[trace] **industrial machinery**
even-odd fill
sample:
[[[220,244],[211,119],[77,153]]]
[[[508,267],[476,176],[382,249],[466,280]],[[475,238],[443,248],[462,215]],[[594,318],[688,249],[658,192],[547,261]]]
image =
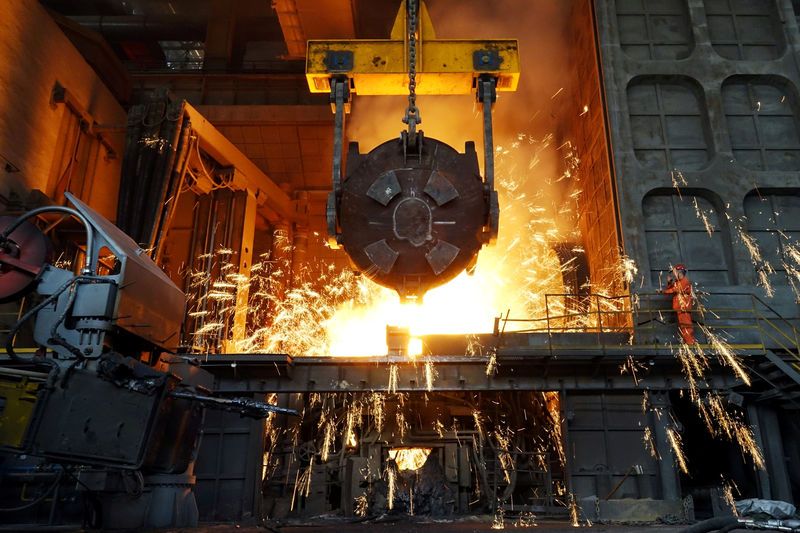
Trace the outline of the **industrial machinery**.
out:
[[[378,283],[396,290],[403,301],[420,301],[427,290],[443,284],[476,264],[479,250],[496,239],[499,227],[499,205],[494,183],[492,108],[499,90],[515,91],[520,73],[517,40],[465,41],[436,40],[425,5],[417,0],[411,0],[402,4],[389,40],[309,41],[307,56],[307,78],[311,92],[330,92],[335,118],[333,188],[327,203],[327,224],[331,246],[344,248],[357,269]],[[474,142],[467,142],[463,153],[416,130],[422,119],[416,104],[416,94],[468,94],[474,91],[482,107],[484,142],[484,178],[480,174]],[[409,103],[402,121],[409,126],[397,139],[388,141],[362,155],[356,142],[350,144],[344,178],[342,174],[344,115],[349,108],[351,93],[376,95],[407,94]]]
[[[91,492],[103,518],[94,525],[107,529],[193,525],[198,517],[193,494],[192,465],[206,407],[219,408],[262,419],[271,412],[297,413],[252,400],[211,396],[213,377],[191,358],[171,354],[177,347],[185,307],[184,294],[128,236],[72,195],[65,193],[73,207],[53,206],[39,208],[16,218],[0,217],[0,302],[18,299],[35,291],[44,298],[25,312],[9,333],[5,346],[9,359],[0,361],[0,395],[4,408],[0,416],[0,450],[6,472],[12,463],[52,477],[52,485],[33,500],[11,508],[0,508],[0,513],[18,512],[30,507],[57,491],[65,473],[73,477],[78,489]],[[27,219],[50,214],[76,218],[86,230],[85,261],[78,274],[50,264],[50,244],[46,236]],[[33,338],[39,347],[32,356],[19,353],[14,346],[15,336],[33,321]]]

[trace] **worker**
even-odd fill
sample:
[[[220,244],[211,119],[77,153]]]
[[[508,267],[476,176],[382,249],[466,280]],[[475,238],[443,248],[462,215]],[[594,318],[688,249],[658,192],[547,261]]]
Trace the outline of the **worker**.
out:
[[[667,279],[668,284],[663,293],[673,293],[673,310],[676,310],[679,331],[685,343],[691,345],[695,343],[693,326],[691,316],[692,300],[693,294],[691,284],[686,276],[687,268],[682,264],[677,264],[672,269],[675,279],[670,274]]]

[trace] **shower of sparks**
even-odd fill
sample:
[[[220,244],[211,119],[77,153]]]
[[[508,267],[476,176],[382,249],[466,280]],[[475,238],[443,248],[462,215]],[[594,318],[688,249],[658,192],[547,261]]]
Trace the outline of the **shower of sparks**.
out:
[[[358,517],[363,518],[366,516],[368,509],[368,501],[366,495],[361,495],[356,497],[354,503],[354,512]]]
[[[701,350],[697,344],[691,345],[679,344],[677,348],[673,353],[681,364],[684,375],[689,385],[690,398],[695,402],[699,401],[698,384],[705,384],[705,372],[710,369],[710,365],[705,353]]]
[[[729,344],[722,340],[720,336],[714,333],[705,325],[699,324],[700,329],[705,335],[712,347],[715,354],[721,359],[723,363],[731,368],[734,372],[747,386],[751,386],[751,381],[744,369],[740,361],[740,357],[733,351]]]
[[[730,414],[725,407],[724,399],[717,392],[709,392],[696,404],[711,436],[723,436],[739,445],[743,457],[749,456],[755,465],[762,470],[766,468],[761,450],[755,440],[752,428],[744,423],[739,416]]]
[[[332,418],[324,424],[324,433],[323,444],[321,452],[321,459],[323,463],[327,462],[329,456],[333,449],[335,437],[336,422]]]
[[[486,368],[485,372],[487,376],[491,377],[495,372],[497,368],[497,358],[496,351],[492,351],[489,355],[489,357],[487,361]]]
[[[579,231],[580,163],[576,148],[568,140],[556,149],[554,135],[538,139],[522,134],[507,148],[496,146],[497,167],[506,167],[497,180],[504,229],[496,246],[482,251],[475,276],[464,273],[451,282],[426,294],[423,306],[400,306],[396,294],[346,270],[310,262],[304,271],[295,273],[282,257],[291,257],[292,249],[284,235],[284,249],[262,255],[247,279],[238,275],[234,251],[225,249],[198,258],[203,268],[189,276],[189,293],[194,296],[189,316],[194,325],[192,340],[196,348],[209,352],[227,349],[242,353],[287,353],[293,356],[385,355],[385,325],[391,323],[408,327],[413,337],[433,333],[468,334],[466,354],[487,357],[486,375],[496,373],[496,345],[483,346],[477,334],[488,332],[495,316],[501,316],[502,331],[528,330],[583,331],[630,331],[630,312],[638,307],[636,296],[620,298],[622,286],[595,282],[590,288],[593,296],[575,310],[575,296],[566,296],[563,278],[577,267],[575,260],[562,264],[555,250],[566,243],[574,253],[583,253]],[[402,442],[416,422],[405,406],[406,395],[398,394],[399,366],[391,363],[386,390],[344,398],[337,412],[335,395],[310,394],[307,409],[321,411],[315,443],[322,463],[341,460],[337,450],[352,452],[371,430],[383,441],[384,428]],[[523,428],[505,426],[480,411],[488,406],[473,404],[472,416],[477,439],[452,422],[451,436],[473,443],[475,455],[475,495],[499,504],[503,498],[477,478],[486,474],[486,463],[498,462],[505,482],[511,484],[516,452],[525,438],[535,451],[557,452],[561,467],[566,467],[559,393],[541,393],[539,418],[546,418],[547,436],[525,436]],[[707,353],[698,345],[676,345],[672,351],[682,366],[691,398],[712,436],[721,436],[737,443],[758,468],[765,468],[762,454],[751,430],[736,413],[730,413],[721,394],[708,390],[710,363],[715,357],[747,385],[751,383],[738,354],[715,333],[699,325],[712,349]],[[388,508],[393,510],[398,487],[397,476],[407,459],[419,469],[430,454],[398,448],[384,471],[364,474],[388,481]],[[800,303],[800,251],[784,234],[782,266]],[[232,321],[237,309],[237,291],[249,290],[248,322],[262,325],[242,338],[232,338]],[[737,227],[769,297],[773,295],[768,278],[775,270],[764,258],[755,239]],[[639,274],[635,261],[623,256],[616,265],[606,268],[607,277],[632,286]],[[294,510],[295,493],[309,496],[314,454],[304,471],[293,454],[294,489],[291,506]],[[689,473],[680,435],[670,427],[666,435],[681,471]],[[560,152],[562,172],[549,175],[532,174],[531,169],[541,173],[546,150]],[[621,370],[630,374],[637,385],[648,366],[631,356]],[[712,237],[714,212],[704,212],[693,198],[694,212]],[[425,391],[434,392],[437,372],[431,360],[424,364]],[[660,459],[650,426],[643,427],[643,443],[653,457]],[[557,201],[546,196],[540,182],[563,186],[563,196]],[[574,527],[579,526],[579,506],[571,493],[567,503]],[[370,499],[360,495],[355,502],[356,515],[367,516]],[[670,174],[676,191],[689,184],[677,169]],[[445,438],[447,428],[438,417],[432,425],[440,438]],[[491,528],[505,528],[502,506]],[[533,150],[528,161],[518,161],[521,148]],[[511,313],[532,319],[523,323],[507,320]],[[549,468],[543,452],[536,457],[540,468]],[[280,439],[270,425],[270,442]],[[422,354],[422,342],[409,355]],[[265,477],[271,459],[265,451]],[[651,409],[645,392],[643,410]],[[300,427],[292,433],[296,447]],[[553,493],[567,495],[565,486]],[[654,408],[657,416],[669,415]],[[292,481],[287,467],[287,484]]]
[[[643,433],[643,441],[646,447],[649,451],[651,456],[656,460],[661,460],[660,456],[657,449],[650,427],[646,426]]]
[[[301,271],[293,269],[290,261],[294,250],[288,235],[277,235],[273,252],[262,254],[251,268],[249,280],[237,275],[239,261],[232,249],[223,249],[198,259],[195,272],[190,275],[191,316],[194,322],[192,344],[202,352],[286,353],[292,356],[368,356],[386,354],[385,326],[389,323],[409,328],[412,338],[428,334],[457,334],[488,333],[497,313],[510,308],[515,316],[538,318],[566,315],[565,298],[545,302],[544,294],[564,294],[563,274],[578,268],[574,261],[562,265],[554,247],[580,242],[579,225],[580,161],[575,145],[568,140],[555,148],[553,134],[538,138],[522,133],[509,147],[497,146],[497,182],[503,226],[495,246],[482,250],[473,276],[465,273],[443,286],[427,292],[422,306],[401,305],[395,292],[379,286],[363,276],[309,259]],[[240,338],[233,338],[232,317],[237,311],[237,291],[249,290],[247,324],[260,324]],[[542,180],[558,183],[568,201],[549,196],[541,186]],[[537,166],[536,173],[526,169],[528,157],[532,163],[546,158],[550,164]],[[526,323],[507,324],[505,330],[526,328]],[[422,352],[422,342],[415,342],[411,355]],[[482,347],[477,347],[470,353],[480,353]]]
[[[571,492],[569,495],[569,508],[571,524],[572,527],[580,527],[579,516],[579,508],[576,500],[573,494]]]
[[[726,480],[722,477],[721,491],[721,498],[725,503],[734,516],[738,517],[739,515],[738,511],[736,510],[735,503],[734,491],[741,496],[741,494],[736,483],[732,480]]]
[[[683,174],[678,169],[674,169],[670,174],[673,187],[674,187],[678,195],[682,200],[682,196],[680,190],[680,186],[687,186],[688,184]]]
[[[492,523],[490,527],[493,530],[501,530],[505,529],[505,523],[504,519],[505,509],[499,508],[495,514]]]
[[[400,441],[403,442],[409,428],[409,425],[407,421],[401,404],[396,413],[396,422]],[[402,398],[402,396],[399,397]]]
[[[676,462],[684,474],[689,474],[687,462],[683,450],[683,445],[681,437],[673,428],[669,427],[667,430],[667,437],[674,454]]]
[[[373,414],[376,430],[379,435],[382,433],[385,420],[385,400],[383,394],[377,393],[372,395],[372,416]]]
[[[697,218],[702,221],[707,233],[710,238],[713,234],[714,228],[710,221],[709,217],[713,215],[713,211],[708,213],[700,208],[697,201],[697,197],[693,197],[692,201],[695,211]]]
[[[303,495],[304,497],[308,498],[310,491],[311,481],[312,475],[312,471],[314,464],[314,458],[312,455],[309,465],[300,477],[298,482],[300,487],[302,487]]]
[[[562,423],[561,416],[560,397],[558,392],[549,391],[543,393],[544,401],[552,423],[549,432],[555,448],[558,454],[559,462],[562,466],[566,466],[566,456],[564,448],[564,444],[562,434]]]
[[[423,399],[409,401],[408,393],[392,393],[368,391],[360,393],[310,393],[299,424],[282,433],[292,452],[282,464],[285,469],[285,485],[292,487],[292,501],[290,508],[294,511],[297,498],[310,496],[311,474],[341,461],[343,454],[357,453],[362,415],[367,414],[364,442],[386,441],[398,442],[413,429],[422,429],[423,421],[413,415],[414,403]],[[524,450],[532,453],[530,464],[542,469],[550,468],[550,453],[563,454],[563,443],[556,442],[560,423],[560,395],[556,392],[527,392],[522,411],[510,416],[514,412],[501,396],[474,404],[497,410],[495,416],[487,417],[477,409],[473,410],[474,433],[469,427],[457,427],[455,419],[449,431],[438,417],[433,426],[442,438],[453,438],[462,446],[469,442],[469,436],[474,435],[476,484],[473,494],[480,501],[483,492],[485,504],[511,505],[513,510],[515,494],[486,483],[488,473],[494,468],[507,487],[514,487],[517,454]],[[402,489],[401,472],[421,469],[433,448],[394,447],[388,453],[388,459],[381,473],[374,473],[369,462],[358,472],[366,483],[366,491],[361,499],[354,495],[354,509],[361,517],[382,508],[370,509],[375,495],[373,484],[376,475],[388,482],[383,490],[391,491],[390,499],[382,498],[376,501],[388,503],[396,510],[400,501],[409,506],[414,502],[414,513],[417,513],[413,489]],[[312,421],[316,438],[299,449],[299,428]],[[392,416],[387,428],[393,433],[390,439],[378,430],[385,411],[383,403],[392,401]],[[279,472],[273,467],[265,481],[274,483]],[[274,442],[281,437],[268,429],[267,441]],[[552,493],[557,497],[566,493],[555,485]],[[532,514],[520,522],[530,524],[535,518]],[[271,403],[277,402],[277,395],[272,394],[266,399]],[[409,490],[408,504],[402,490]],[[533,428],[539,428],[535,434],[525,434]],[[506,526],[516,524],[505,521]]]
[[[634,383],[637,387],[639,384],[639,380],[636,372],[644,372],[648,367],[644,362],[638,361],[634,356],[630,355],[626,358],[626,362],[621,365],[620,370],[620,375],[630,373],[634,381]]]
[[[389,376],[387,388],[387,392],[391,394],[397,392],[398,383],[399,379],[399,369],[398,365],[393,364],[389,366]]]
[[[426,388],[429,392],[433,392],[434,383],[438,374],[436,370],[432,361],[427,361],[425,364],[425,376]]]
[[[758,276],[758,285],[762,286],[768,298],[774,297],[774,291],[771,283],[770,276],[775,272],[770,262],[763,258],[759,247],[755,238],[745,231],[739,224],[735,225],[739,237],[750,255],[751,261],[755,268]]]
[[[358,443],[355,432],[356,427],[361,425],[361,404],[358,400],[350,403],[346,417],[346,422],[345,441],[346,445],[352,448],[356,447]]]
[[[636,275],[638,272],[638,268],[635,261],[625,256],[621,256],[619,264],[620,266],[621,276],[626,284],[630,284],[634,282]]]
[[[474,409],[473,414],[474,423],[479,435],[480,442],[483,442],[485,439],[485,435],[482,422],[482,418],[480,412]]]
[[[536,516],[534,513],[527,511],[521,511],[517,519],[514,523],[514,527],[523,528],[528,528],[537,526],[536,520]]]
[[[499,429],[494,432],[495,441],[499,450],[498,457],[506,483],[511,484],[512,482],[512,475],[514,472],[514,463],[513,458],[509,450],[511,447],[510,436],[512,433],[507,427],[505,431]]]
[[[467,342],[466,355],[473,356],[479,356],[483,354],[484,345],[480,341],[477,335],[473,334],[470,334],[466,336]]]
[[[388,487],[388,509],[393,511],[394,505],[395,494],[396,488],[396,472],[394,468],[389,464],[387,464],[386,474]]]
[[[786,273],[787,278],[795,296],[796,302],[800,303],[800,245],[794,240],[790,238],[782,231],[778,231],[777,234],[781,237],[783,246],[783,255],[781,264]]]

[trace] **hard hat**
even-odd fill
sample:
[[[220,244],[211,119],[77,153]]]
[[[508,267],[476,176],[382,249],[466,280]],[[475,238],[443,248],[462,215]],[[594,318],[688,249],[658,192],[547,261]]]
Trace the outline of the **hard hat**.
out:
[[[687,271],[687,268],[682,264],[678,264],[673,267],[677,270],[681,270],[685,272]]]

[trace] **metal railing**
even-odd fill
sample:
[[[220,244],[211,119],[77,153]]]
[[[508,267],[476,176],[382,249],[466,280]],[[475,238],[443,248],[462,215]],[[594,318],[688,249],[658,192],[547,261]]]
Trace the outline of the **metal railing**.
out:
[[[558,335],[566,333],[596,334],[594,343],[580,347],[601,349],[614,345],[624,344],[641,348],[663,348],[666,343],[660,341],[674,338],[678,331],[676,310],[671,309],[671,299],[660,293],[633,293],[620,296],[609,296],[598,294],[546,294],[542,318],[522,318],[498,317],[495,321],[495,334],[501,336],[508,331],[549,335],[551,345],[558,345],[560,341]],[[700,292],[693,304],[692,319],[707,342],[698,346],[715,349],[722,344],[733,349],[762,351],[781,350],[793,358],[792,365],[800,372],[800,338],[797,327],[779,314],[771,305],[752,293],[740,292]],[[720,301],[736,302],[736,305],[720,305]],[[568,346],[577,347],[573,341]]]

